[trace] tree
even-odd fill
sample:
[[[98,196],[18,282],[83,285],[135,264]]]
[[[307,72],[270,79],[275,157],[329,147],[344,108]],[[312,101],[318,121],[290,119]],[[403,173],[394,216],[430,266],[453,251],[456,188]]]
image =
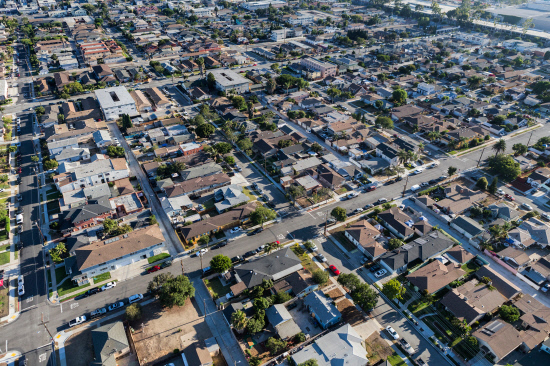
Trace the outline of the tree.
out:
[[[401,105],[405,104],[407,97],[408,96],[406,91],[400,88],[395,90],[394,90],[392,94],[392,100],[397,104]]]
[[[188,298],[194,297],[195,293],[195,289],[187,276],[183,275],[179,275],[166,281],[160,290],[158,296],[160,302],[162,306],[172,308],[174,305],[179,306],[183,306]]]
[[[271,79],[269,79],[266,84],[267,90],[269,94],[273,94],[275,91],[277,85],[276,84],[275,80]]]
[[[265,324],[265,320],[262,318],[260,318],[255,317],[248,320],[247,329],[250,334],[253,335],[259,332],[264,328]]]
[[[504,124],[507,117],[503,115],[498,115],[494,117],[491,122],[492,124],[500,126],[500,125]]]
[[[212,124],[208,123],[203,123],[197,127],[195,131],[198,136],[202,138],[207,138],[211,136],[215,131],[215,128]]]
[[[353,273],[341,273],[338,277],[337,282],[351,291],[355,290],[361,283],[360,279]]]
[[[456,173],[457,169],[456,167],[452,166],[450,166],[447,171],[447,172],[449,176],[453,176]]]
[[[515,307],[510,305],[502,305],[499,310],[499,314],[502,319],[510,323],[512,323],[518,320],[520,316],[520,314],[519,310]]]
[[[233,148],[233,147],[230,143],[224,142],[218,142],[220,143],[216,143],[213,147],[216,152],[222,155],[228,154]]]
[[[247,102],[247,107],[248,115],[249,119],[255,118],[254,117],[254,105],[251,100]]]
[[[230,165],[234,165],[235,163],[235,158],[232,156],[226,156],[224,159],[225,162]]]
[[[200,240],[198,240],[201,245],[207,245],[210,240],[210,236],[207,234],[202,235],[199,239]]]
[[[122,117],[122,126],[125,130],[133,127],[133,124],[129,115],[127,114],[123,114]]]
[[[389,239],[388,244],[388,245],[391,250],[396,249],[400,247],[404,244],[402,240],[395,238],[391,238],[393,239]]]
[[[519,143],[513,145],[512,149],[517,157],[517,155],[522,155],[528,152],[528,148],[526,145]]]
[[[196,126],[200,126],[204,124],[205,124],[205,120],[202,114],[199,114],[194,117],[193,122]]]
[[[316,153],[318,153],[322,151],[323,149],[323,147],[319,144],[316,142],[314,142],[311,147],[311,150]]]
[[[521,174],[520,164],[513,159],[512,156],[506,155],[496,155],[488,158],[488,164],[491,169],[493,173],[498,174],[503,180],[509,181],[513,180]]]
[[[276,212],[273,210],[263,206],[258,206],[250,215],[251,220],[254,225],[262,225],[266,222],[273,220],[276,218]]]
[[[487,181],[486,177],[480,177],[476,183],[476,185],[479,189],[484,190],[486,190],[488,185],[488,181]]]
[[[292,198],[295,202],[296,198],[302,197],[305,193],[305,190],[303,186],[295,185],[293,185],[288,188],[288,193]]]
[[[223,273],[230,269],[232,266],[232,262],[230,258],[222,254],[220,254],[213,257],[210,262],[210,266],[213,271],[217,273]]]
[[[213,91],[214,89],[215,91],[216,84],[216,80],[214,75],[211,72],[207,74],[207,83],[209,90]]]
[[[203,76],[204,62],[204,59],[201,57],[200,57],[195,60],[195,61],[199,67],[200,71],[200,75],[202,79]]]
[[[329,278],[329,276],[327,272],[321,269],[318,269],[314,271],[312,275],[312,278],[314,282],[320,285],[323,285],[328,282]]]
[[[261,297],[257,297],[259,298],[254,299],[253,304],[256,314],[257,314],[262,311],[264,311],[272,305],[270,300],[267,298]]]
[[[243,151],[247,151],[251,149],[253,145],[253,144],[249,138],[245,138],[241,140],[240,139],[237,143],[237,146]]]
[[[375,121],[375,125],[381,127],[385,129],[393,129],[394,127],[393,120],[392,122],[391,118],[383,116],[378,116]]]
[[[31,155],[31,161],[36,163],[37,162],[39,161],[39,157],[37,155],[33,155],[32,157]]]
[[[142,315],[142,309],[140,304],[138,303],[133,303],[126,308],[125,313],[126,320],[133,322],[141,319]]]
[[[497,192],[498,188],[498,179],[496,176],[492,181],[487,190],[489,193],[494,194]]]
[[[317,360],[315,359],[310,359],[298,365],[299,366],[318,366]]]
[[[366,283],[362,283],[357,286],[355,290],[351,292],[351,296],[354,302],[360,306],[367,311],[374,308],[376,306],[377,300],[379,295],[377,291]]]
[[[271,337],[267,340],[266,344],[266,348],[270,351],[271,355],[275,355],[283,351],[287,346],[287,342],[273,337]]]
[[[301,343],[305,341],[306,339],[306,337],[304,333],[302,331],[294,336],[294,343]]]
[[[333,104],[334,102],[334,98],[340,96],[342,92],[338,89],[334,87],[332,87],[326,90],[326,94],[331,97],[331,100]]]
[[[405,289],[399,281],[395,278],[384,284],[382,291],[391,301],[395,298],[400,299],[402,298],[402,294],[406,291]]]
[[[107,155],[111,158],[120,158],[125,156],[125,151],[123,147],[121,146],[120,146],[111,145],[107,147]]]
[[[57,246],[49,250],[49,254],[52,261],[57,263],[62,261],[65,256],[67,252],[67,251],[66,247],[64,243],[59,243]]]
[[[173,275],[169,272],[165,273],[162,273],[155,276],[149,283],[146,290],[154,296],[158,296],[160,290],[167,281],[172,279]]]
[[[59,164],[58,163],[56,160],[52,159],[47,159],[43,161],[43,166],[45,170],[49,170],[57,168]]]
[[[347,219],[347,214],[345,209],[341,207],[335,207],[331,212],[331,216],[332,216],[337,220],[343,222]]]
[[[506,142],[504,139],[500,139],[493,145],[492,150],[496,151],[495,152],[495,155],[497,155],[500,153],[505,151],[506,149]]]
[[[149,218],[149,221],[150,225],[158,225],[158,220],[157,220],[155,215],[151,215]]]
[[[104,230],[105,233],[110,234],[115,231],[118,226],[118,222],[110,218],[105,218],[103,222],[103,226]]]
[[[282,304],[292,299],[292,296],[286,292],[284,291],[279,291],[272,297],[274,298],[273,301],[275,304]]]
[[[248,321],[246,315],[243,311],[239,310],[236,310],[231,316],[231,322],[233,326],[237,331],[241,331],[245,329],[247,325]]]

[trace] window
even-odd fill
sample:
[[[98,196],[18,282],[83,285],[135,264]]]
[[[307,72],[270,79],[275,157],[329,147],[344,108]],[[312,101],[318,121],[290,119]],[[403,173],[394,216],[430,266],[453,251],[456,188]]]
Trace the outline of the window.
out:
[[[145,259],[148,257],[146,255],[142,255],[141,254],[140,259]]]

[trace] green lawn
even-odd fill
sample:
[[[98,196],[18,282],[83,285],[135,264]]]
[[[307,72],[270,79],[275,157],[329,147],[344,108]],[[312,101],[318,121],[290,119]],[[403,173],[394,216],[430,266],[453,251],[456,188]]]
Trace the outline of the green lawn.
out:
[[[111,276],[110,272],[105,272],[107,273],[104,273],[94,277],[93,278],[94,283],[99,283],[103,281],[105,281],[111,278]]]
[[[148,263],[151,264],[164,259],[171,256],[170,255],[169,253],[161,253],[159,254],[148,258]]]
[[[418,299],[418,300],[413,301],[408,307],[409,310],[416,315],[419,316],[419,314],[415,314],[430,306],[430,302],[426,302],[422,299]]]
[[[358,248],[345,237],[344,231],[339,231],[337,232],[333,232],[332,234],[337,241],[349,252],[351,252],[358,249]]]
[[[47,202],[47,210],[49,215],[60,213],[60,208],[59,203],[56,199],[55,201],[51,201]]]
[[[6,264],[10,262],[10,252],[3,252],[1,253],[0,254],[0,265],[2,265]]]
[[[395,353],[388,357],[388,359],[389,363],[393,366],[406,366],[406,364],[402,358],[396,353]]]
[[[212,198],[202,203],[203,206],[206,211],[212,209],[214,207],[215,203],[214,198]]]
[[[243,193],[252,201],[257,200],[257,197],[256,196],[252,194],[250,190],[246,188],[243,188]]]
[[[63,267],[56,268],[55,271],[56,283],[58,284],[67,276],[64,265]],[[48,272],[50,272],[49,270]]]
[[[472,260],[464,265],[460,268],[467,272],[467,275],[478,270],[481,267]]]
[[[48,202],[50,200],[58,199],[62,197],[62,194],[60,192],[56,191],[55,192],[47,193],[47,198]]]
[[[230,286],[223,286],[220,280],[216,277],[208,281],[207,286],[207,287],[214,298],[218,298],[224,296],[228,293],[230,292]]]
[[[3,241],[8,239],[7,231],[5,229],[1,229],[3,230],[0,230],[0,241]]]
[[[298,257],[301,261],[302,266],[307,269],[310,273],[312,273],[319,268],[313,261],[311,257],[306,253],[308,252],[303,249],[305,253],[301,254],[300,253],[298,244],[295,245],[291,247],[291,249]]]
[[[90,284],[88,283],[84,285],[80,286],[76,286],[72,281],[69,280],[64,282],[61,286],[58,286],[57,292],[60,297],[73,292],[78,291],[85,288],[90,286]]]
[[[10,244],[5,245],[1,246],[0,247],[0,253],[1,251],[5,251],[9,250],[10,246]]]

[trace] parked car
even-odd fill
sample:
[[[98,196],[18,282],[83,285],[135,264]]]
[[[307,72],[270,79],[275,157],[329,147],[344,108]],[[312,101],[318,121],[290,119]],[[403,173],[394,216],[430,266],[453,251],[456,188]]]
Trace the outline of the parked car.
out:
[[[115,287],[116,287],[116,282],[112,281],[110,282],[109,282],[101,287],[101,291],[105,291],[109,289],[111,289]]]
[[[171,266],[172,265],[172,261],[170,260],[168,260],[164,262],[159,266],[162,268],[166,268]]]
[[[242,230],[240,227],[237,226],[235,227],[230,230],[230,233],[236,233]]]
[[[255,250],[251,250],[253,251],[249,251],[244,254],[243,257],[246,258],[253,256],[257,253],[256,252]]]
[[[404,338],[400,338],[399,341],[399,343],[401,346],[409,355],[413,355],[415,352],[415,351],[412,347]]]
[[[435,179],[433,179],[429,181],[428,184],[431,185],[438,183],[437,182],[437,180]]]
[[[369,186],[365,188],[366,193],[367,192],[370,192],[376,190],[376,186],[372,185],[373,186]]]
[[[19,285],[18,288],[18,294],[19,296],[23,296],[25,294],[24,285]]]
[[[357,214],[363,212],[363,208],[356,208],[353,212],[353,214]]]
[[[430,185],[428,182],[423,182],[419,185],[422,187],[426,187]]]
[[[24,285],[24,279],[23,275],[19,275],[18,278],[18,286],[20,286]]]
[[[497,190],[496,194],[499,195],[505,195],[505,191],[501,189],[497,189]]]
[[[417,358],[419,359],[415,359],[417,360],[415,361],[418,366],[428,366],[426,362],[424,362],[421,358]]]
[[[542,292],[546,292],[544,293],[548,292],[549,288],[550,290],[550,283],[546,282],[548,283],[546,283],[540,288]]]
[[[317,256],[319,261],[325,263],[323,262],[327,262],[327,260],[325,256],[321,253],[320,252]]]
[[[423,168],[418,168],[420,169],[417,169],[413,172],[415,175],[420,174],[424,171]]]
[[[340,275],[340,271],[338,270],[336,266],[332,265],[330,265],[329,268],[335,275]]]
[[[443,175],[439,177],[438,180],[438,181],[442,181],[448,178],[448,176],[444,175]]]
[[[263,232],[264,229],[262,228],[259,228],[255,229],[255,230],[248,233],[249,236],[252,236],[257,234]]]
[[[86,320],[86,316],[81,316],[74,319],[69,322],[69,327],[73,327],[80,324],[84,323]]]
[[[91,312],[90,317],[92,319],[96,317],[100,316],[106,313],[107,312],[106,308],[100,308]]]
[[[162,269],[161,268],[159,265],[156,265],[152,267],[147,270],[147,272],[148,274],[153,273]]]
[[[333,224],[337,223],[335,222],[337,221],[333,218],[329,218],[328,220],[327,218],[327,223],[328,225]]]
[[[116,302],[110,305],[109,304],[108,310],[109,312],[115,310],[124,306],[124,304],[121,300],[120,302]]]
[[[348,199],[350,199],[358,197],[360,195],[356,192],[352,192],[345,197]]]
[[[398,334],[391,326],[388,326],[385,328],[386,330],[394,340],[398,340],[400,338]]]
[[[389,202],[388,201],[388,199],[386,198],[380,198],[379,200],[378,198],[377,204],[381,204]]]
[[[87,296],[90,296],[95,294],[101,291],[99,288],[93,288],[89,290],[86,293]]]
[[[531,211],[533,209],[532,206],[526,203],[522,203],[521,206],[524,209],[528,211]]]
[[[384,269],[382,269],[380,270],[373,275],[377,278],[380,278],[386,274],[388,272]]]
[[[213,250],[215,250],[226,246],[229,243],[226,241],[222,241],[224,242],[221,242],[211,248]]]
[[[238,255],[236,256],[231,258],[231,260],[233,264],[235,263],[242,262],[244,260],[242,256],[238,256]]]
[[[505,198],[510,201],[514,201],[515,199],[512,195],[508,194],[505,194],[504,197]]]
[[[135,302],[137,302],[143,299],[143,294],[137,294],[130,296],[128,300],[129,300],[129,304],[131,304]]]
[[[541,219],[542,218],[545,220],[550,221],[550,215],[546,213],[542,213],[541,215]]]

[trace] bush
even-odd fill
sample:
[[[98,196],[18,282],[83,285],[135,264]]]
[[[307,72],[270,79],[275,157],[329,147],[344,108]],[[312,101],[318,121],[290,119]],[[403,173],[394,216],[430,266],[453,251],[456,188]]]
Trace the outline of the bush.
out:
[[[131,322],[135,321],[140,320],[142,316],[142,312],[141,305],[138,303],[133,303],[126,308],[125,312],[125,316],[127,320]]]
[[[322,285],[328,282],[329,278],[329,276],[327,272],[320,269],[316,270],[315,270],[312,275],[312,278],[314,282],[320,285]]]

